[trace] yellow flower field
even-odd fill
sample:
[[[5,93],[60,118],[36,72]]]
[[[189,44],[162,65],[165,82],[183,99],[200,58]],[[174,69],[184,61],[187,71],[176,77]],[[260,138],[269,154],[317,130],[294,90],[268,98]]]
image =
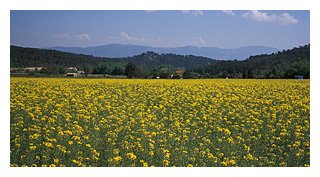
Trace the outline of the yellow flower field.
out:
[[[205,166],[209,167],[228,166],[309,166],[310,160],[310,122],[309,117],[310,84],[308,80],[187,80],[85,79],[63,78],[59,79],[45,78],[11,78],[10,91],[10,166],[142,166],[179,166],[190,167]]]

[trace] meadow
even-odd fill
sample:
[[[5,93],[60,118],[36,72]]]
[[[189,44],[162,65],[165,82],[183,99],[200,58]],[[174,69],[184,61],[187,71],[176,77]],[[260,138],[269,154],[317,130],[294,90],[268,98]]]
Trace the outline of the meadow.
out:
[[[50,167],[71,166],[110,166],[114,167],[121,166],[192,167],[249,166],[310,166],[310,80],[235,80],[231,79],[165,80],[113,79],[33,78],[11,78],[10,89],[10,166],[46,166]]]

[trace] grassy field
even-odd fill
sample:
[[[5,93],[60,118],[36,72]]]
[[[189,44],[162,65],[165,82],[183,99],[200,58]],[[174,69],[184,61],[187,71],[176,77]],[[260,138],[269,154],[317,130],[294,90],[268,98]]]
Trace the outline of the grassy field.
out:
[[[310,160],[310,123],[309,117],[310,84],[308,80],[160,80],[74,79],[11,78],[10,89],[10,160],[11,166],[206,166],[210,167],[223,166],[309,166]]]

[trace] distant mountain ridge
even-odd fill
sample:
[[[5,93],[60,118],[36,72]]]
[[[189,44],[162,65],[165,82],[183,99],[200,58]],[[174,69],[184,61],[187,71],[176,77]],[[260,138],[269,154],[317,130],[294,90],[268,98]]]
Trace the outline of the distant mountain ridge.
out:
[[[232,49],[225,49],[214,47],[201,47],[189,46],[168,48],[154,47],[140,45],[122,44],[109,44],[107,45],[96,46],[90,47],[53,47],[48,49],[52,49],[65,52],[69,52],[79,54],[92,55],[98,57],[104,57],[115,58],[128,57],[141,54],[150,51],[155,52],[161,54],[166,54],[171,53],[179,55],[192,55],[205,57],[213,59],[222,60],[235,60],[233,59],[243,60],[251,56],[263,54],[269,54],[274,53],[280,50],[275,48],[270,47],[260,46],[249,46]]]

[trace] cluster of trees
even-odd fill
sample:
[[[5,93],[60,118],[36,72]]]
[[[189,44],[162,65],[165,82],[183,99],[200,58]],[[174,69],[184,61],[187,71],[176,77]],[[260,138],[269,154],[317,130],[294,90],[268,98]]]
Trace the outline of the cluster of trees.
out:
[[[310,45],[300,46],[301,47],[280,51],[276,53],[252,56],[247,59],[242,61],[234,60],[223,61],[215,60],[210,60],[209,64],[203,65],[199,67],[190,68],[185,71],[182,76],[184,78],[241,78],[245,79],[256,78],[272,79],[287,78],[294,78],[298,75],[302,76],[305,78],[310,78]],[[143,63],[142,64],[135,66],[136,70],[135,74],[128,75],[128,72],[123,72],[130,77],[138,77],[181,78],[175,72],[177,68],[175,64],[161,65],[161,67],[151,69],[144,69],[148,60],[146,58],[153,60],[160,57],[167,56],[165,55],[159,55],[153,52],[149,52],[142,55],[139,61]],[[134,65],[133,61],[130,65]],[[169,54],[167,55],[171,56],[173,55]]]
[[[168,54],[160,54],[150,51],[149,52],[143,53],[142,54],[131,57],[124,58],[121,60],[127,60],[125,61],[131,62],[137,65],[142,69],[148,71],[162,67],[162,68],[166,67],[173,68],[186,68],[188,69],[195,68],[203,66],[210,64],[213,60],[209,58],[199,56],[187,55],[179,55],[170,53]]]
[[[97,65],[101,62],[101,59],[100,59],[96,57],[85,55],[78,55],[70,53],[57,51],[53,50],[49,50],[33,48],[26,48],[14,46],[10,46],[10,67],[16,68],[17,67],[22,67],[43,66],[47,66],[51,65],[54,68],[73,66],[79,67],[83,67],[84,65],[88,67],[93,67]]]
[[[297,75],[301,75],[306,78],[310,78],[310,45],[300,46],[300,47],[267,55],[267,54],[252,56],[247,59],[242,61],[234,60],[213,60],[208,58],[189,55],[163,54],[159,54],[152,52],[148,52],[131,57],[121,58],[108,58],[96,57],[85,55],[75,54],[51,50],[17,47],[11,45],[10,64],[12,68],[41,66],[44,67],[41,71],[35,71],[31,73],[50,74],[64,74],[71,71],[66,70],[67,67],[74,66],[88,74],[122,75],[126,75],[130,78],[180,78],[182,74],[176,74],[176,70],[179,69],[187,70],[183,73],[183,78],[269,78],[293,78]]]
[[[71,66],[76,67],[80,70],[82,70],[86,73],[93,73],[93,70],[103,65],[108,67],[109,70],[115,67],[120,67],[118,68],[124,67],[128,62],[116,59],[101,57],[96,57],[89,55],[75,54],[71,53],[52,50],[33,48],[27,48],[15,46],[10,46],[10,67],[13,68],[39,67],[43,67],[42,71],[35,71],[30,73],[33,74],[37,73],[46,74],[64,74],[69,71],[65,69]]]
[[[293,78],[297,75],[305,76],[303,78],[310,78],[310,45],[305,45],[298,48],[293,48],[293,49],[267,55],[267,54],[262,55],[252,56],[247,59],[243,61],[231,60],[233,61],[215,61],[208,65],[194,69],[188,70],[189,73],[193,73],[193,76],[197,74],[201,77],[214,78],[274,78]]]
[[[180,76],[175,73],[176,70],[177,69],[169,65],[167,66],[162,66],[151,70],[149,69],[147,70],[142,68],[141,66],[129,61],[123,68],[119,67],[116,67],[112,68],[106,65],[103,65],[99,66],[92,71],[92,74],[96,74],[117,75],[125,75],[130,78],[180,78]]]

